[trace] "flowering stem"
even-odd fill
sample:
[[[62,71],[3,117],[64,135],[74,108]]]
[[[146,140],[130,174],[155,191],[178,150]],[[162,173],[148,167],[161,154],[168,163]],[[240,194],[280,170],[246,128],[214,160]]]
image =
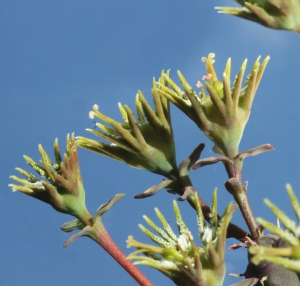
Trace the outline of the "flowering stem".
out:
[[[120,249],[114,242],[106,230],[103,225],[100,225],[96,230],[97,237],[96,238],[96,242],[108,253],[131,275],[139,284],[139,285],[146,286],[154,286],[148,279],[131,261],[127,259],[125,255]]]
[[[235,158],[237,159],[233,159],[233,163],[224,162],[225,167],[229,177],[229,181],[225,182],[225,186],[229,193],[232,194],[240,209],[242,214],[251,234],[251,238],[255,241],[258,237],[257,227],[258,227],[250,205],[246,189],[243,185],[242,180],[242,167],[243,161],[239,158]]]

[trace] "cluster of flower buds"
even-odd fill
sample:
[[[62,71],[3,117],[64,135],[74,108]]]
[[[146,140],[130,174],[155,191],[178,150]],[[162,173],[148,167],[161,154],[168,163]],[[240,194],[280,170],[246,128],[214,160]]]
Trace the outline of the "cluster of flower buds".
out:
[[[219,10],[218,12],[232,15],[249,20],[256,22],[264,26],[275,29],[281,29],[295,32],[300,34],[300,5],[299,0],[234,0],[242,6],[241,8],[237,7],[215,7]]]
[[[85,225],[90,225],[92,222],[92,218],[87,209],[85,203],[85,192],[81,176],[78,158],[77,147],[75,142],[74,133],[71,137],[67,136],[66,152],[62,158],[57,138],[55,141],[54,146],[55,163],[52,161],[40,144],[39,147],[39,151],[41,155],[41,165],[37,163],[32,159],[25,155],[24,158],[29,165],[39,174],[41,178],[38,178],[34,175],[20,168],[15,168],[27,179],[22,179],[16,176],[12,176],[10,177],[22,185],[9,184],[13,191],[18,191],[47,203],[51,205],[56,210],[63,213],[69,214],[75,217]]]
[[[245,60],[231,88],[230,72],[231,70],[231,59],[229,59],[223,74],[223,80],[219,81],[213,65],[215,56],[212,52],[207,58],[203,57],[202,61],[206,63],[207,75],[203,77],[209,95],[206,94],[203,84],[198,81],[197,86],[202,89],[198,95],[178,70],[178,76],[184,90],[181,90],[179,86],[170,78],[168,73],[164,73],[165,80],[169,85],[169,87],[158,82],[158,93],[168,99],[186,114],[190,118],[194,121],[197,125],[206,135],[210,139],[215,143],[214,151],[219,154],[224,155],[230,158],[234,158],[238,153],[239,144],[246,124],[249,118],[252,104],[257,89],[269,58],[268,56],[260,65],[260,57],[256,60],[252,69],[248,76],[243,89],[242,86],[243,77],[246,67],[247,60]]]
[[[135,260],[134,264],[138,264],[147,265],[156,269],[173,280],[175,284],[184,286],[193,285],[203,286],[207,285],[222,286],[225,275],[225,266],[224,257],[226,234],[227,228],[234,210],[233,206],[229,204],[220,220],[218,220],[217,211],[217,195],[215,190],[213,196],[212,205],[210,209],[210,216],[211,218],[210,225],[206,224],[196,193],[195,196],[197,215],[197,221],[199,229],[199,236],[203,246],[197,247],[194,242],[193,236],[182,219],[182,217],[176,201],[173,202],[175,217],[180,235],[176,235],[163,215],[156,208],[155,211],[164,229],[157,226],[146,215],[144,218],[146,222],[156,233],[156,235],[142,225],[139,225],[140,229],[154,242],[159,245],[159,247],[142,243],[135,241],[131,235],[127,241],[127,246],[137,248],[137,250],[129,255],[127,259]]]
[[[167,177],[178,172],[176,162],[175,147],[171,123],[169,103],[166,98],[160,96],[159,91],[160,87],[157,87],[153,79],[153,87],[152,91],[155,108],[155,110],[152,109],[140,90],[136,97],[136,104],[137,118],[134,117],[133,113],[128,106],[122,106],[119,102],[119,107],[124,123],[118,122],[102,114],[99,110],[97,105],[94,105],[93,109],[90,113],[90,118],[96,117],[112,127],[110,128],[98,122],[96,125],[100,130],[88,129],[87,130],[111,143],[107,144],[82,137],[78,137],[77,144],[82,147],[120,161],[137,168],[142,168]],[[166,87],[166,83],[162,75],[159,80],[161,86]]]

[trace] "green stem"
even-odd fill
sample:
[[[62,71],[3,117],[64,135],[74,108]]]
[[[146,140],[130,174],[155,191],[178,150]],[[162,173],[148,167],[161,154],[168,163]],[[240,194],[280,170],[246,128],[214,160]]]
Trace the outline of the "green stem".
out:
[[[84,211],[82,211],[84,212],[79,215],[81,216],[75,216],[86,226],[92,226],[93,222],[93,218],[90,214],[87,209]]]

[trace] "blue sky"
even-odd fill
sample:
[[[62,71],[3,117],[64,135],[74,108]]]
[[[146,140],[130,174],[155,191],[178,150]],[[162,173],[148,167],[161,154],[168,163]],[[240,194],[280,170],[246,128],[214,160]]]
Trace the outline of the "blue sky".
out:
[[[70,235],[60,231],[60,226],[73,218],[54,211],[50,206],[10,190],[7,185],[12,182],[8,176],[18,173],[13,168],[18,167],[30,170],[21,156],[25,154],[39,161],[37,146],[40,142],[51,155],[55,137],[64,147],[66,134],[71,132],[93,138],[85,129],[95,126],[87,115],[96,102],[102,112],[118,120],[122,119],[117,106],[118,102],[134,107],[134,98],[139,88],[151,102],[150,90],[153,76],[158,77],[162,69],[171,68],[171,76],[176,77],[176,70],[180,69],[191,84],[195,84],[206,73],[201,58],[211,52],[216,54],[216,69],[219,74],[223,71],[227,58],[231,56],[234,76],[245,58],[249,58],[247,72],[258,55],[271,57],[253,105],[252,112],[240,146],[240,152],[268,142],[275,146],[275,151],[245,159],[243,179],[249,181],[249,196],[255,215],[275,222],[275,218],[262,202],[266,196],[293,217],[285,187],[286,182],[291,183],[297,195],[300,189],[299,174],[299,108],[300,40],[299,35],[283,31],[274,31],[247,21],[216,13],[213,6],[232,5],[232,1],[171,0],[157,1],[73,1],[17,0],[13,1],[0,1],[0,122],[2,137],[0,148],[2,165],[0,174],[1,190],[0,196],[1,228],[0,248],[1,262],[1,286],[29,285],[136,285],[130,276],[100,248],[92,240],[81,238],[65,250],[62,246]],[[172,200],[177,197],[163,191],[148,199],[134,201],[133,196],[160,182],[162,177],[144,171],[131,168],[126,165],[84,150],[80,150],[80,163],[87,196],[87,205],[91,213],[115,194],[121,192],[127,194],[104,218],[104,224],[118,245],[128,254],[133,249],[126,249],[126,239],[130,234],[140,241],[151,243],[139,230],[137,225],[144,222],[141,215],[145,214],[154,219],[154,207],[158,207],[173,223]],[[175,136],[178,162],[185,158],[201,142],[207,144],[202,158],[211,156],[212,143],[182,114],[172,105],[172,119]],[[214,165],[192,172],[193,183],[206,201],[210,202],[213,189],[218,186],[220,214],[231,199],[223,184],[227,177],[222,165]],[[243,273],[246,266],[244,250],[238,250],[227,254],[227,272]],[[180,203],[184,218],[196,237],[196,220],[194,212],[186,203]],[[156,285],[173,285],[165,276],[142,265],[141,268]],[[232,221],[244,226],[240,213],[236,212]],[[227,276],[225,285],[239,281]],[[236,241],[230,239],[228,246]]]

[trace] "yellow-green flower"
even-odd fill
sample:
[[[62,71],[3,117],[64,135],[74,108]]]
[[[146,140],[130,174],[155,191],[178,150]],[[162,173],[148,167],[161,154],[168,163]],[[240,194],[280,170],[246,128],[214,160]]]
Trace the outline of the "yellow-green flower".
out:
[[[39,147],[39,151],[42,157],[40,161],[41,165],[37,163],[32,159],[24,155],[24,158],[29,165],[39,174],[41,178],[39,178],[32,174],[20,168],[15,168],[27,179],[22,179],[16,176],[12,176],[10,177],[21,185],[12,184],[8,185],[15,191],[18,191],[47,203],[51,205],[55,210],[72,215],[80,220],[84,225],[90,225],[92,217],[91,216],[86,208],[85,201],[85,193],[81,176],[76,143],[75,142],[74,133],[71,137],[67,136],[67,140],[66,153],[62,159],[57,139],[55,140],[54,147],[55,162],[52,161],[40,144]]]
[[[198,95],[178,70],[178,76],[183,88],[183,90],[171,79],[167,73],[164,74],[165,80],[170,86],[163,85],[159,82],[157,83],[159,88],[158,93],[167,98],[193,120],[202,131],[215,143],[214,151],[233,159],[238,153],[238,148],[246,124],[249,118],[252,104],[257,89],[269,58],[268,56],[260,65],[260,56],[255,62],[251,71],[248,76],[243,88],[242,87],[243,76],[246,68],[247,59],[245,60],[231,88],[230,72],[231,68],[231,58],[228,61],[222,77],[222,81],[219,81],[213,66],[215,54],[210,53],[207,58],[201,58],[206,64],[207,75],[203,77],[209,95],[207,95],[201,82],[197,82],[197,86],[203,90]]]
[[[83,137],[78,137],[77,143],[79,146],[123,162],[129,165],[138,168],[142,168],[164,176],[169,177],[178,173],[175,152],[175,147],[171,123],[169,103],[167,99],[159,95],[159,91],[160,87],[156,87],[154,79],[152,92],[155,107],[154,111],[146,100],[141,91],[139,91],[136,97],[136,105],[137,117],[136,119],[129,107],[125,105],[124,108],[119,102],[119,107],[124,123],[117,122],[113,119],[106,116],[100,112],[96,104],[90,114],[91,118],[97,117],[105,123],[111,125],[109,127],[99,123],[96,124],[101,131],[90,129],[87,130],[111,143],[108,144]],[[162,86],[167,86],[162,76],[159,81]]]
[[[242,6],[241,8],[235,7],[215,7],[219,10],[218,12],[232,15],[249,20],[256,22],[264,26],[275,29],[280,29],[292,31],[300,34],[300,5],[299,0],[234,0]]]
[[[127,259],[135,260],[134,264],[138,264],[147,265],[156,269],[174,281],[176,285],[182,285],[187,286],[191,285],[208,286],[214,286],[223,285],[223,281],[225,276],[225,270],[224,253],[227,228],[231,218],[233,210],[230,203],[227,207],[219,222],[217,216],[217,197],[215,189],[212,204],[210,211],[211,220],[210,225],[206,225],[196,193],[195,198],[197,214],[197,221],[199,229],[199,236],[203,246],[197,247],[194,242],[194,238],[184,222],[176,202],[173,203],[176,222],[180,233],[178,237],[158,209],[154,209],[163,227],[156,226],[146,215],[144,218],[146,222],[156,233],[156,235],[142,225],[139,225],[140,229],[154,242],[160,246],[147,245],[134,240],[130,235],[127,241],[127,246],[137,248],[137,250],[129,255]]]

